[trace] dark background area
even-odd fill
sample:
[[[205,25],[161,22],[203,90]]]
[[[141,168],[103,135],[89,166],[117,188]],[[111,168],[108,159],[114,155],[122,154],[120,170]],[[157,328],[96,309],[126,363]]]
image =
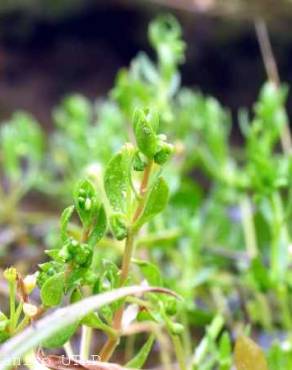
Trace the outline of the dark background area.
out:
[[[182,24],[184,36],[187,43],[187,54],[186,63],[182,68],[182,78],[183,84],[201,89],[204,93],[214,95],[225,105],[231,108],[234,114],[240,106],[251,107],[265,78],[265,73],[254,29],[253,16],[238,14],[198,12],[171,6],[157,6],[151,2],[119,1],[84,1],[43,2],[43,7],[33,0],[25,7],[11,1],[10,5],[0,10],[0,117],[5,120],[15,109],[25,109],[34,114],[41,122],[49,127],[52,107],[66,94],[79,91],[92,99],[106,94],[112,86],[119,67],[127,66],[138,51],[144,50],[152,55],[147,39],[147,25],[158,13],[171,12],[176,15]],[[290,64],[292,53],[292,42],[287,28],[289,17],[268,20],[271,38],[282,81],[292,84],[292,71]]]

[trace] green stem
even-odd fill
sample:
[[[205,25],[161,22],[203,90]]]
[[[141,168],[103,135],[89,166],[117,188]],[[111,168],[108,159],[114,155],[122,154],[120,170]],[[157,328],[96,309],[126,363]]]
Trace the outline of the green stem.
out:
[[[192,350],[192,340],[190,330],[190,326],[188,321],[187,312],[185,308],[182,312],[181,316],[182,318],[182,322],[185,329],[183,333],[183,343],[184,351],[187,357],[189,358],[191,354]]]
[[[240,203],[240,206],[242,218],[242,223],[245,241],[247,252],[249,256],[251,259],[255,258],[258,254],[255,226],[254,225],[252,207],[249,199],[247,196],[243,197]]]
[[[153,164],[153,163],[152,159],[148,164],[144,171],[144,173],[140,188],[140,199],[139,199],[137,208],[134,214],[134,216],[132,222],[134,224],[140,216],[144,208],[145,203],[146,199],[146,196],[148,185],[149,180]]]
[[[255,299],[259,314],[258,319],[266,330],[272,330],[273,326],[272,314],[270,306],[266,295],[256,291],[255,294]]]
[[[196,349],[193,358],[192,362],[194,367],[194,369],[199,369],[200,366],[207,354],[209,349],[209,340],[216,340],[217,337],[222,329],[224,324],[224,320],[222,316],[221,315],[217,315],[210,324],[207,329],[207,332],[197,348]]]
[[[134,355],[135,346],[135,342],[136,338],[135,335],[131,335],[131,336],[127,338],[125,349],[125,351],[124,362],[127,363]]]
[[[15,316],[15,324],[16,326],[18,322],[22,313],[23,308],[23,304],[21,301],[18,305],[17,309],[16,307]]]
[[[282,200],[279,193],[274,193],[271,198],[271,203],[273,211],[273,216],[272,235],[272,239],[270,259],[271,269],[271,278],[273,282],[277,283],[283,280],[288,267],[288,253],[289,237],[287,228],[285,224],[285,216],[283,211],[283,207]]]
[[[292,320],[289,303],[289,299],[287,290],[287,286],[283,284],[281,284],[277,289],[277,295],[279,304],[282,314],[282,319],[283,325],[291,334],[292,326]]]
[[[115,349],[118,345],[120,340],[119,339],[118,337],[114,338],[109,338],[105,344],[100,352],[100,357],[102,361],[108,361],[108,360],[112,355]]]
[[[89,359],[90,352],[90,348],[92,336],[92,328],[89,327],[85,325],[83,325],[82,328],[82,333],[80,347],[80,358],[85,361]]]
[[[131,230],[128,230],[128,235],[126,239],[125,247],[123,257],[121,273],[120,278],[120,287],[121,287],[125,284],[129,274],[130,265],[134,247],[134,236]]]
[[[124,252],[119,285],[123,286],[127,280],[129,272],[130,266],[134,245],[133,233],[130,230],[126,239]],[[112,355],[115,349],[118,345],[120,340],[118,336],[114,337],[110,337],[105,344],[100,353],[101,359],[106,362]],[[124,304],[115,314],[113,321],[113,328],[118,332],[120,331],[122,318],[124,309]]]
[[[13,282],[9,282],[9,292],[10,310],[10,328],[12,332],[13,332],[16,326],[16,308],[15,304],[16,296],[16,284],[14,280]]]
[[[134,248],[134,237],[138,230],[134,233],[132,230],[132,226],[130,226],[128,230],[128,234],[125,243],[120,279],[119,286],[123,286],[126,282],[128,278],[130,267],[132,257]],[[150,161],[144,171],[143,176],[140,187],[140,195],[137,207],[132,220],[132,224],[134,224],[140,216],[144,208],[147,192],[148,184],[153,164],[153,161]],[[118,344],[119,344],[120,338],[117,336],[113,338],[109,338],[101,350],[100,355],[103,362],[109,360]],[[121,325],[124,309],[124,304],[115,314],[113,321],[113,327],[118,333],[121,329]]]
[[[74,354],[72,346],[70,342],[71,341],[69,341],[65,343],[63,347],[67,356],[70,358],[74,358]]]
[[[27,316],[25,316],[16,328],[14,332],[14,334],[17,334],[21,332],[30,322],[30,318]]]
[[[180,337],[177,335],[171,335],[172,339],[177,360],[179,364],[180,370],[187,370],[186,364],[185,361],[185,356],[181,341]]]

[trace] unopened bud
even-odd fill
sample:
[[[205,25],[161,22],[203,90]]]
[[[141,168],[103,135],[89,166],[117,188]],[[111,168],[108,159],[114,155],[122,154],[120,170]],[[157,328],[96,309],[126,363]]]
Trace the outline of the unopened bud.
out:
[[[30,294],[36,286],[37,280],[37,274],[35,273],[36,274],[27,275],[23,280],[24,287],[26,294]]]
[[[157,152],[158,140],[156,133],[159,123],[159,117],[157,113],[158,112],[147,110],[140,109],[135,111],[133,118],[134,127],[134,131],[138,148],[145,156],[152,159],[155,153]]]
[[[184,331],[184,326],[178,323],[171,323],[170,328],[171,333],[174,335],[179,335],[183,333]]]
[[[7,268],[4,272],[3,275],[5,279],[9,282],[11,282],[11,283],[16,281],[17,276],[17,272],[15,268],[13,267],[9,267],[11,268]]]
[[[115,213],[110,217],[110,221],[111,229],[113,233],[117,240],[122,240],[126,238],[128,233],[127,227],[126,224],[126,220],[124,215],[120,213]]]
[[[166,163],[173,152],[174,150],[172,145],[168,143],[162,143],[157,153],[155,154],[154,159],[157,164],[162,165]]]
[[[38,312],[38,310],[37,306],[34,305],[29,303],[24,303],[23,306],[23,310],[24,314],[31,318],[35,316]]]
[[[143,153],[139,153],[139,152],[135,154],[133,161],[133,167],[135,171],[144,171],[145,168],[147,164],[147,161],[143,159],[142,155],[141,154]]]

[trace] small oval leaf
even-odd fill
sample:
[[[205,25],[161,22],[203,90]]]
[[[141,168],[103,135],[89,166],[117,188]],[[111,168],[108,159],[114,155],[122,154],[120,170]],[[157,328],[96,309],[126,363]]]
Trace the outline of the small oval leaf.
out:
[[[101,239],[105,233],[107,228],[107,219],[105,210],[103,206],[104,205],[101,205],[97,215],[95,223],[91,232],[88,239],[88,245],[93,248]]]
[[[74,210],[74,205],[67,207],[62,213],[60,223],[61,235],[61,239],[63,242],[67,239],[68,235],[67,234],[67,230],[69,222]]]
[[[124,214],[120,213],[113,213],[110,218],[110,224],[111,230],[114,236],[117,240],[122,240],[126,238],[128,234],[127,221],[127,220]]]
[[[104,180],[104,185],[106,194],[112,207],[115,211],[125,213],[127,208],[127,192],[129,188],[130,184],[130,174],[134,153],[135,155],[135,150],[132,144],[126,143],[121,149],[110,161],[105,171]]]
[[[133,262],[138,265],[149,284],[155,286],[161,286],[162,284],[161,272],[160,271],[156,265],[148,261],[144,260],[142,260],[134,259]]]
[[[77,183],[74,193],[74,200],[76,209],[82,222],[84,226],[89,226],[93,220],[99,205],[98,196],[97,198],[97,193],[93,184],[87,179],[83,179]]]
[[[51,307],[56,306],[60,304],[63,296],[64,286],[64,273],[62,272],[58,273],[46,280],[41,289],[41,290],[40,294],[43,305],[47,307]]]
[[[163,211],[167,204],[169,196],[169,190],[167,184],[163,178],[159,177],[155,182],[147,198],[146,203],[144,210],[142,214],[135,224],[134,229],[138,229],[145,223],[149,221],[156,215]]]
[[[149,158],[152,159],[157,151],[158,145],[158,141],[157,137],[156,132],[159,122],[159,118],[157,113],[153,111],[141,110],[137,110],[134,115],[134,130],[137,144],[141,152]]]

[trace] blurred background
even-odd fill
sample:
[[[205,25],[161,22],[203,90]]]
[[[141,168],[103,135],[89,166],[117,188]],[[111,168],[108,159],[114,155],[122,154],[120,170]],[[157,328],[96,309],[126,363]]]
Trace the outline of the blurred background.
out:
[[[115,76],[119,68],[127,65],[140,49],[152,54],[147,41],[147,26],[150,20],[159,13],[170,12],[177,16],[182,25],[185,39],[188,45],[186,62],[182,70],[183,84],[193,87],[198,87],[205,93],[213,95],[234,112],[241,106],[250,107],[257,95],[259,88],[266,77],[254,28],[254,21],[260,17],[264,19],[268,26],[273,47],[282,81],[292,84],[292,69],[290,65],[292,54],[292,42],[289,30],[292,14],[292,1],[287,0],[114,0],[0,0],[0,119],[6,118],[16,109],[24,109],[33,113],[42,124],[50,129],[51,109],[66,93],[79,92],[93,98],[103,95],[112,87]]]

